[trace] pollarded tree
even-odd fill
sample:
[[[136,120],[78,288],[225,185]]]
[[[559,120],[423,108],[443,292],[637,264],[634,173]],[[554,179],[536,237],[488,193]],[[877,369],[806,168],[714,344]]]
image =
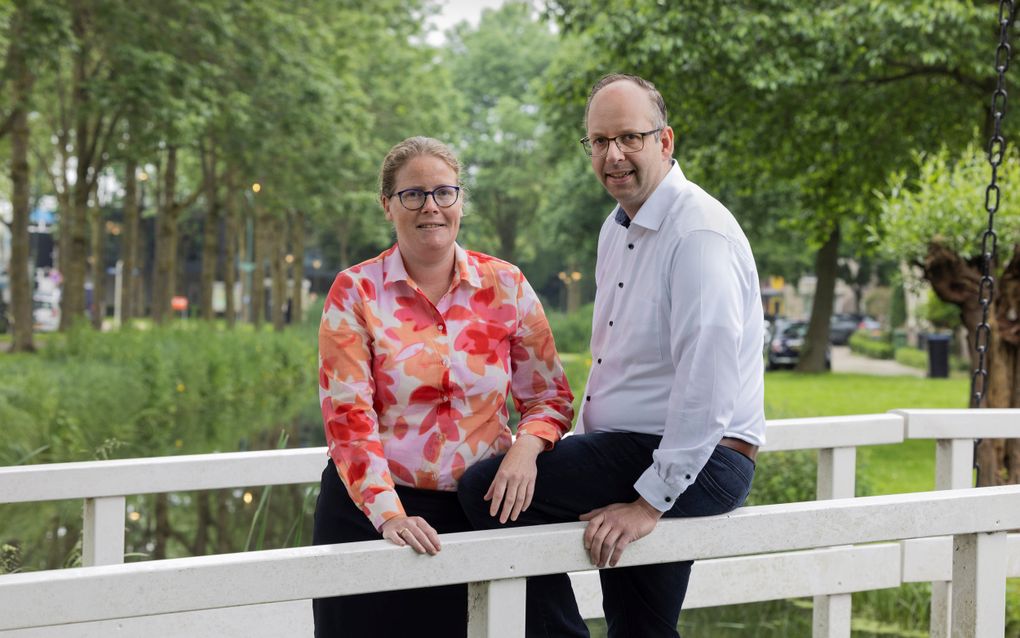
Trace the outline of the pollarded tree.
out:
[[[978,289],[982,273],[982,251],[980,239],[987,226],[987,214],[984,209],[985,191],[990,179],[990,169],[985,153],[972,146],[962,155],[956,156],[947,151],[916,156],[915,171],[896,172],[881,197],[881,237],[876,229],[876,238],[889,257],[912,262],[923,268],[924,276],[940,299],[958,306],[961,320],[967,331],[974,362],[974,335],[982,316]],[[996,280],[990,313],[991,338],[986,360],[989,373],[986,407],[1020,408],[1020,216],[1018,202],[1020,195],[1020,160],[1016,153],[1010,153],[1000,167],[998,183],[1002,190],[1001,207],[994,221],[998,236],[998,261],[993,268]],[[978,450],[981,485],[1020,483],[1020,440],[984,440]]]

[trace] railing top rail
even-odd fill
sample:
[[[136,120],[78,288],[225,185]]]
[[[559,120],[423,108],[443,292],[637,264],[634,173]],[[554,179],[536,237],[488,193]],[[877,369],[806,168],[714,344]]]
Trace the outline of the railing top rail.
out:
[[[50,500],[92,498],[193,490],[308,483],[318,482],[326,460],[326,447],[140,458],[116,460],[0,467],[0,503],[29,502]]]
[[[0,576],[0,630],[50,624],[60,624],[397,589],[510,578],[582,570],[592,567],[582,545],[583,523],[443,535],[443,551],[436,557],[423,556],[382,541],[274,550]],[[1007,486],[750,507],[721,516],[663,521],[648,537],[629,547],[620,566],[762,553],[909,538],[1007,530],[1020,527],[1020,486]]]
[[[776,419],[767,421],[766,443],[762,451],[780,451],[890,444],[903,442],[903,417],[896,414],[866,414],[860,415],[813,418]]]
[[[904,435],[908,439],[995,438],[1020,438],[1020,409],[943,409],[939,410],[927,409],[904,409],[891,412],[903,417],[905,422]]]
[[[116,460],[0,467],[0,504],[68,499],[95,498],[180,491],[308,483],[317,483],[326,459],[326,448],[311,448],[173,456]],[[898,410],[882,414],[768,420],[764,451],[802,450],[901,443],[905,438],[935,438],[1020,437],[1020,410]]]

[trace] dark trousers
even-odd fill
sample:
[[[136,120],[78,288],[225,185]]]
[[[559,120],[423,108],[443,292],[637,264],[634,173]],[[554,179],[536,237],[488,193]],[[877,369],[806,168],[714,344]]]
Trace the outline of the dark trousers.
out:
[[[532,505],[507,527],[576,521],[581,514],[613,503],[634,501],[638,496],[632,485],[651,464],[661,436],[628,433],[594,433],[569,436],[538,457],[538,475]],[[646,638],[679,636],[676,627],[689,578],[692,561],[600,570],[605,615],[610,638]],[[717,447],[699,476],[664,516],[669,518],[717,515],[733,510],[744,502],[751,487],[755,465],[749,458],[729,448]],[[526,632],[529,638],[589,636],[581,618],[566,574],[528,578]],[[482,499],[493,479],[502,456],[471,466],[459,482],[458,493],[464,510],[475,529],[493,529],[501,526],[488,512],[490,504]]]
[[[316,638],[403,638],[409,636],[465,637],[467,624],[467,585],[454,585],[441,587],[414,589],[318,599],[312,600]],[[334,463],[330,459],[323,473],[314,519],[313,543],[317,545],[382,539],[380,535],[365,515],[351,500],[337,473]],[[397,490],[403,505],[409,516],[421,516],[441,534],[471,530],[454,493],[397,486]],[[345,574],[336,574],[337,579],[345,578]]]

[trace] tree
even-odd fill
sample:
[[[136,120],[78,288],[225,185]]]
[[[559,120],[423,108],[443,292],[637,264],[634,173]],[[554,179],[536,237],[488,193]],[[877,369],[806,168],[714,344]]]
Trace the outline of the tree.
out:
[[[467,106],[467,126],[462,128],[463,157],[472,204],[467,222],[474,241],[504,259],[515,261],[522,257],[520,252],[534,243],[522,241],[526,234],[531,235],[543,192],[543,180],[539,179],[551,156],[539,107],[536,79],[543,74],[555,51],[555,36],[546,25],[538,21],[530,4],[525,2],[508,2],[497,10],[485,10],[476,29],[464,23],[454,29],[450,46],[450,63]],[[472,229],[471,218],[475,214],[479,220],[477,229]]]
[[[12,188],[12,219],[10,225],[12,240],[12,253],[8,270],[11,287],[11,316],[13,320],[13,340],[11,348],[13,352],[34,350],[33,335],[32,273],[29,267],[29,253],[30,171],[29,167],[30,139],[29,113],[37,75],[33,68],[47,61],[47,51],[59,30],[59,23],[52,8],[46,3],[33,0],[19,0],[0,8],[0,23],[3,27],[0,37],[5,52],[3,66],[0,72],[0,91],[10,96],[0,103],[0,140],[9,134],[11,143],[10,172]],[[8,85],[10,91],[2,91]]]
[[[914,167],[893,174],[881,197],[881,225],[873,229],[874,236],[888,256],[907,260],[919,265],[939,298],[958,307],[961,321],[967,331],[973,361],[978,361],[974,350],[976,330],[982,315],[979,297],[982,253],[980,239],[987,226],[987,214],[984,209],[985,188],[989,182],[990,170],[985,153],[970,145],[962,155],[955,155],[946,149],[933,153],[916,155]],[[1001,206],[995,222],[999,239],[998,260],[994,266],[995,284],[989,319],[991,338],[986,363],[989,374],[985,406],[1000,408],[1020,408],[1020,240],[1020,217],[1014,205]],[[979,479],[981,486],[1020,482],[1020,440],[983,440],[978,449]],[[998,172],[1003,204],[1017,201],[1020,191],[1015,185],[1020,178],[1020,157],[1013,153],[1007,155]]]
[[[663,5],[651,0],[632,0],[614,5],[608,10],[587,0],[554,1],[549,11],[565,32],[581,39],[590,58],[582,67],[633,72],[654,80],[672,109],[681,160],[693,149],[725,154],[725,173],[717,175],[709,190],[765,177],[764,186],[798,194],[794,209],[758,212],[788,216],[816,252],[814,269],[818,282],[806,347],[798,369],[822,371],[841,243],[857,245],[876,212],[872,193],[892,170],[907,163],[911,150],[947,143],[959,149],[972,138],[973,125],[994,85],[987,52],[974,44],[986,41],[992,51],[995,6],[950,0],[908,5],[867,1],[806,3],[784,0],[765,3],[680,2]],[[562,103],[582,93],[575,87],[564,87],[551,96]]]

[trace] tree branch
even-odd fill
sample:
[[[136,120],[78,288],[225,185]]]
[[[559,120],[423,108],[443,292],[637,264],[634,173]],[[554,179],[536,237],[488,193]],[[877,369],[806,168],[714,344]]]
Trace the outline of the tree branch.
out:
[[[901,72],[890,75],[866,77],[861,79],[849,80],[840,83],[845,85],[850,84],[881,85],[888,84],[915,77],[926,76],[942,76],[955,80],[958,84],[985,91],[989,86],[978,79],[967,75],[957,69],[942,65],[924,65],[920,66],[894,63],[893,65],[905,69]]]

